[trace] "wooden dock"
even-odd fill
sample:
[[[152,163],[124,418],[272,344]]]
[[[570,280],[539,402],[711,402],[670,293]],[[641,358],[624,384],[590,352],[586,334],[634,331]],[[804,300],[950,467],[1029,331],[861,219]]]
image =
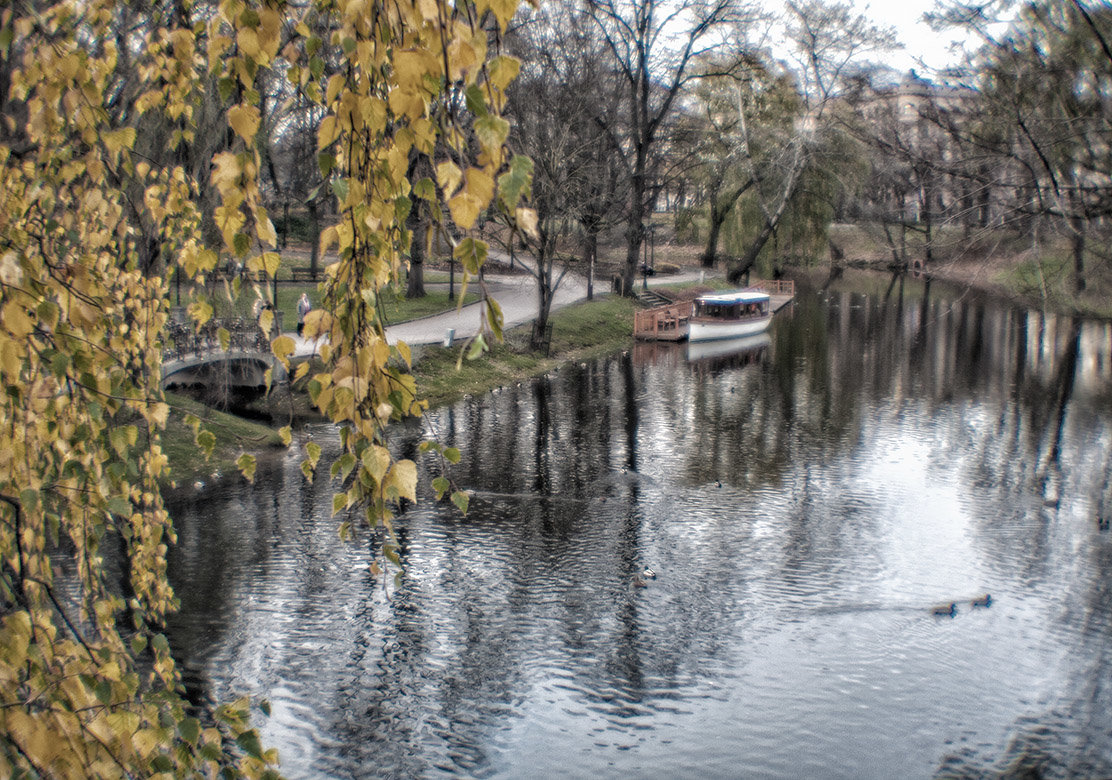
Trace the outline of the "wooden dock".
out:
[[[664,341],[679,341],[687,338],[688,328],[688,321],[692,313],[693,305],[692,301],[685,301],[634,312],[634,335],[636,339]]]
[[[688,323],[693,311],[693,301],[685,301],[634,312],[634,338],[642,340],[673,341],[682,341],[688,337]],[[792,301],[794,297],[794,280],[758,280],[743,289],[770,293],[770,309],[775,313]]]

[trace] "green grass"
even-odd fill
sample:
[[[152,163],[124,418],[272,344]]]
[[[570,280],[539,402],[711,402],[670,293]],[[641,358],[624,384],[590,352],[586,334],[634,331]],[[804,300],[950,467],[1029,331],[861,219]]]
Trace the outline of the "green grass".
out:
[[[448,296],[447,290],[436,289],[428,292],[423,298],[407,299],[403,291],[387,291],[381,297],[387,324],[397,324],[419,318],[444,313],[456,308],[456,301]],[[297,301],[303,292],[308,295],[313,308],[319,308],[321,304],[321,295],[317,284],[312,282],[301,283],[279,282],[276,307],[283,315],[282,328],[287,331],[295,330],[297,322]],[[238,299],[231,301],[225,293],[222,286],[218,287],[213,300],[215,314],[218,318],[236,316],[247,318],[252,316],[255,294],[250,285],[243,284]],[[473,285],[465,297],[465,305],[479,300],[479,293]],[[188,303],[188,293],[183,289],[182,296],[183,305]],[[457,298],[461,286],[457,284],[456,288]],[[268,288],[267,295],[273,290]]]
[[[548,356],[529,350],[531,324],[507,331],[504,343],[494,345],[489,352],[474,360],[460,359],[467,345],[448,348],[430,345],[419,349],[414,367],[419,392],[433,407],[453,402],[465,395],[482,393],[494,388],[542,374],[565,362],[596,358],[629,347],[632,342],[632,319],[636,305],[628,299],[609,297],[597,301],[580,303],[554,313],[551,348]]]
[[[178,484],[185,484],[218,472],[229,474],[236,472],[235,460],[244,452],[255,453],[265,449],[282,446],[276,430],[263,424],[210,408],[201,403],[181,394],[167,392],[166,399],[171,408],[171,413],[162,436],[162,447],[171,465],[170,480]],[[189,413],[201,419],[203,427],[215,434],[216,442],[211,459],[207,459],[195,442],[193,429],[184,422]]]

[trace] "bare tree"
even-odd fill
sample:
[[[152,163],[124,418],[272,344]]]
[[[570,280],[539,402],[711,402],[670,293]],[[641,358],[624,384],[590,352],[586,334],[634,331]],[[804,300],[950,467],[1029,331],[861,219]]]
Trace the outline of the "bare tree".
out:
[[[613,70],[607,71],[598,32],[589,19],[564,6],[549,4],[523,16],[507,39],[508,46],[522,61],[522,72],[509,90],[508,114],[513,120],[513,143],[533,161],[531,204],[538,216],[536,235],[513,235],[506,247],[516,265],[533,275],[537,285],[538,301],[534,347],[544,338],[554,296],[576,260],[573,250],[577,243],[584,248],[582,269],[588,277],[589,293],[593,291],[593,247],[597,246],[598,233],[611,221],[618,178],[615,148],[598,120],[615,106]],[[516,253],[514,241],[520,241],[527,254],[523,257]]]
[[[653,214],[659,190],[662,161],[658,146],[664,124],[676,107],[678,98],[692,80],[702,75],[694,66],[725,46],[728,26],[740,22],[737,0],[586,0],[586,12],[598,27],[613,66],[621,80],[625,94],[624,116],[598,118],[613,139],[613,146],[621,150],[625,176],[629,180],[628,209],[625,219],[626,256],[622,276],[623,293],[631,293],[649,217]]]

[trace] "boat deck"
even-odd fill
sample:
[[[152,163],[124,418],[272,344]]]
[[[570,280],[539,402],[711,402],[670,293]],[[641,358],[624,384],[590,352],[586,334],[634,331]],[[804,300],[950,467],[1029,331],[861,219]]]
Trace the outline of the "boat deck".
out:
[[[690,300],[634,312],[634,338],[644,340],[671,341],[682,341],[688,337],[688,324],[692,311],[693,304]],[[764,280],[755,282],[744,289],[766,292],[770,295],[770,309],[774,314],[790,303],[794,298],[794,282],[790,280]]]

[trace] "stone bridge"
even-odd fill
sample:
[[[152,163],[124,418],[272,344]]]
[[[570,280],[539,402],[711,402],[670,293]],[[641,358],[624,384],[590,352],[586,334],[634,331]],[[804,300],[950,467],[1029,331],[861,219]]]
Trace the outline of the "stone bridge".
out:
[[[209,321],[199,332],[188,323],[172,323],[169,328],[163,359],[161,384],[164,389],[181,389],[199,392],[222,401],[252,399],[263,394],[266,388],[265,371],[272,370],[272,386],[285,381],[288,373],[271,351],[269,340],[256,323],[241,318]],[[221,343],[218,334],[220,328],[226,329],[229,336],[226,350]]]

